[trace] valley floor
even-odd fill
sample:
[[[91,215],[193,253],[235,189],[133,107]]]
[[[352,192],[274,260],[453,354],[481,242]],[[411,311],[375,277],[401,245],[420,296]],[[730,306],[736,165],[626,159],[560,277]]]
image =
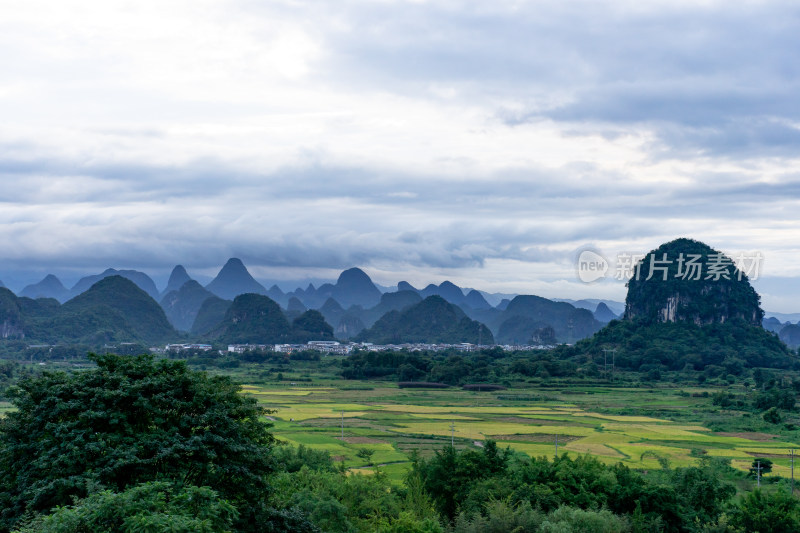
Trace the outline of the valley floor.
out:
[[[452,440],[457,448],[482,446],[488,438],[532,456],[554,456],[558,441],[558,453],[573,456],[587,453],[609,463],[621,462],[636,469],[657,469],[668,463],[672,467],[695,465],[703,455],[728,458],[736,469],[747,470],[755,458],[770,458],[774,463],[771,475],[791,477],[791,449],[800,449],[800,436],[783,430],[772,433],[765,431],[761,417],[748,413],[723,411],[710,403],[711,388],[617,388],[609,386],[582,386],[512,389],[493,392],[473,392],[454,388],[441,390],[400,389],[391,383],[332,380],[321,385],[274,383],[244,385],[242,392],[256,396],[261,404],[273,411],[274,433],[281,441],[327,451],[353,470],[370,471],[375,464],[399,483],[410,463],[412,451],[426,457]],[[365,449],[373,452],[369,461],[363,458]],[[247,383],[246,374],[237,377]]]

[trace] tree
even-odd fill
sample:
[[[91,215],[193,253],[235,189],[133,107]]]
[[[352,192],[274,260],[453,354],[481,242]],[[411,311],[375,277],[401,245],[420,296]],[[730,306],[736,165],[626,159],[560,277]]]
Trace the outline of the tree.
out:
[[[232,505],[219,499],[217,493],[208,488],[188,487],[177,488],[165,482],[149,482],[126,489],[123,493],[116,493],[106,490],[95,493],[69,507],[59,507],[51,514],[38,517],[15,533],[67,533],[116,531],[121,532],[158,531],[169,531],[175,533],[208,533],[231,530],[238,513]]]
[[[758,478],[758,469],[760,468],[761,475],[771,472],[773,463],[770,459],[764,458],[757,458],[752,461],[751,466],[749,470],[750,475]]]
[[[453,446],[447,446],[437,451],[433,457],[427,460],[420,460],[413,465],[413,474],[418,472],[426,490],[432,498],[437,510],[449,519],[453,519],[457,512],[460,504],[465,500],[474,482],[504,473],[507,467],[511,453],[509,449],[499,450],[495,441],[487,440],[480,451],[470,449],[458,452]]]
[[[783,491],[777,491],[767,495],[758,489],[747,495],[732,516],[731,521],[733,526],[742,528],[746,531],[758,531],[764,533],[783,533],[800,531],[800,511],[798,501]]]
[[[24,513],[43,512],[104,489],[117,493],[138,484],[154,480],[209,487],[241,510],[259,508],[267,495],[267,477],[272,470],[271,452],[274,439],[268,430],[269,424],[260,420],[264,412],[254,399],[241,396],[238,385],[226,377],[210,377],[203,373],[191,371],[183,361],[158,360],[149,355],[126,357],[111,355],[89,355],[98,368],[75,373],[51,372],[23,380],[8,393],[17,410],[9,413],[0,423],[0,529],[13,527]]]
[[[363,460],[369,465],[371,465],[371,458],[375,451],[367,448],[361,448],[357,451],[356,455]]]

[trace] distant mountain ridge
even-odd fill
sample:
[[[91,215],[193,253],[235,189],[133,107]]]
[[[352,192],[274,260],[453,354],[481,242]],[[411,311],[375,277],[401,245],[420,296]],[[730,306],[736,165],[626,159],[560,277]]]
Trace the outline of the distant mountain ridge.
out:
[[[457,306],[448,302],[440,296],[433,295],[401,311],[394,310],[385,314],[370,328],[363,331],[357,336],[357,340],[383,344],[418,343],[459,343],[463,342],[493,344],[494,340],[491,331],[484,325],[471,319]]]
[[[74,298],[86,291],[97,282],[107,277],[114,276],[120,276],[129,280],[136,284],[139,288],[143,290],[153,299],[158,300],[159,293],[153,280],[145,273],[134,270],[117,270],[113,268],[109,268],[100,274],[87,276],[81,279],[74,285],[70,291],[70,298]]]
[[[190,331],[194,323],[198,313],[202,305],[206,300],[216,296],[204,288],[196,280],[189,280],[182,285],[178,290],[173,290],[164,295],[160,302],[161,307],[163,308],[170,323],[179,331]]]
[[[598,303],[593,315],[595,319],[602,323],[607,323],[617,318],[618,320],[619,316],[610,310],[606,303],[601,301],[602,302]]]
[[[251,293],[264,295],[268,292],[264,286],[253,278],[241,260],[237,258],[230,258],[222,268],[214,279],[204,288],[221,298],[231,300],[241,294]]]
[[[175,265],[158,300],[169,322],[176,330],[198,335],[207,335],[224,317],[236,297],[242,294],[266,295],[279,306],[289,322],[311,310],[316,310],[333,329],[334,335],[340,339],[352,339],[393,311],[401,312],[433,295],[460,309],[470,319],[484,324],[497,342],[506,344],[551,343],[571,343],[591,335],[603,325],[619,318],[625,307],[621,302],[594,299],[572,300],[553,300],[531,295],[519,295],[497,301],[501,295],[461,287],[448,280],[419,289],[405,281],[398,282],[393,292],[383,292],[362,269],[353,267],[342,271],[335,282],[310,283],[305,287],[286,292],[273,283],[268,291],[263,284],[254,278],[240,259],[230,258],[205,288],[193,280],[182,265]],[[64,304],[75,291],[81,293],[90,287],[89,283],[118,275],[133,282],[152,297],[158,291],[148,274],[132,270],[108,269],[100,274],[82,278],[71,290],[67,290],[57,277],[49,275],[39,282],[26,286],[19,294],[30,299],[19,304],[23,318],[30,313],[45,315],[52,310],[52,305],[37,303],[36,297],[51,297]],[[763,326],[778,334],[789,324],[775,319],[764,319]],[[6,332],[17,331],[17,324],[12,319],[6,327]],[[791,327],[784,336],[788,340]]]
[[[182,265],[176,265],[173,269],[168,280],[166,287],[160,294],[162,298],[170,292],[180,290],[186,283],[192,279]]]
[[[81,294],[61,305],[54,299],[33,299],[25,297],[18,297],[6,289],[0,289],[0,334],[7,338],[15,337],[50,343],[68,342],[95,345],[110,342],[162,342],[174,337],[176,333],[168,321],[162,309],[148,294],[127,278],[115,275],[102,278]]]
[[[312,340],[334,340],[333,329],[318,311],[310,310],[302,313],[290,323],[280,306],[267,296],[251,293],[246,293],[237,296],[230,305],[221,321],[205,335],[209,338],[218,342],[232,344],[257,343],[305,343]]]
[[[358,268],[351,268],[342,272],[333,288],[332,297],[340,303],[345,308],[358,305],[364,308],[372,307],[380,302],[381,292],[373,283],[369,276],[362,270]]]
[[[18,295],[34,299],[41,298],[53,298],[62,303],[70,298],[70,292],[55,275],[48,274],[40,282],[26,286]]]

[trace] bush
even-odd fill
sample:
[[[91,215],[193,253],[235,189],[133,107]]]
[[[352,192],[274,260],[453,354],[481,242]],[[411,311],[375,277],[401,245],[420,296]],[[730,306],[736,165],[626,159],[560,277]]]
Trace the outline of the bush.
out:
[[[747,531],[758,531],[762,533],[784,533],[800,531],[800,511],[797,500],[783,491],[779,491],[767,494],[758,489],[746,496],[740,505],[731,516],[731,524],[735,527],[739,527]]]
[[[765,421],[772,424],[777,424],[782,421],[782,417],[779,410],[775,407],[772,407],[765,412],[762,416]]]

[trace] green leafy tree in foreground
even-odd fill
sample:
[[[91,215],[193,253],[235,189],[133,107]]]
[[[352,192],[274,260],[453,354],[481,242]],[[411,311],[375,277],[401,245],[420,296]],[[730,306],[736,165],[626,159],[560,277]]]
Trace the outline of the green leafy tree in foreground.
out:
[[[751,466],[749,470],[749,474],[754,477],[757,477],[759,468],[762,476],[772,471],[773,461],[767,458],[757,458],[752,461]]]
[[[210,488],[239,509],[242,522],[259,522],[255,516],[262,508],[267,495],[267,477],[273,469],[271,455],[274,440],[262,418],[264,413],[255,400],[240,395],[238,385],[226,377],[210,377],[203,373],[189,370],[184,362],[155,359],[148,355],[125,357],[113,355],[90,355],[98,368],[75,373],[47,372],[38,377],[23,380],[8,392],[17,410],[8,414],[0,423],[0,531],[12,528],[23,515],[46,512],[102,490],[121,493],[133,486],[151,481],[163,481]]]
[[[800,503],[792,496],[782,491],[778,491],[768,494],[757,489],[745,497],[733,514],[731,521],[733,526],[742,528],[746,531],[757,531],[763,533],[795,533],[800,532]]]
[[[14,533],[72,533],[100,531],[113,531],[123,533],[166,531],[173,533],[206,533],[230,531],[238,514],[233,505],[219,499],[218,494],[210,489],[190,486],[179,489],[166,482],[148,482],[128,489],[121,493],[116,493],[106,490],[92,494],[68,507],[59,507],[47,516],[40,516]]]

